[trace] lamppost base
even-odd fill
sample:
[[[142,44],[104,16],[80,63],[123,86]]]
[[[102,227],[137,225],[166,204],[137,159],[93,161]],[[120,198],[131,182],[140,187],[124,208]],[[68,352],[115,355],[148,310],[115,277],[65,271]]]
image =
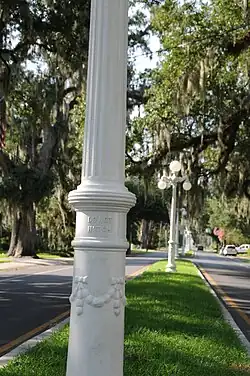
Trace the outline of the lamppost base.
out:
[[[171,273],[175,273],[176,271],[176,266],[172,265],[167,265],[166,270],[166,272]]]

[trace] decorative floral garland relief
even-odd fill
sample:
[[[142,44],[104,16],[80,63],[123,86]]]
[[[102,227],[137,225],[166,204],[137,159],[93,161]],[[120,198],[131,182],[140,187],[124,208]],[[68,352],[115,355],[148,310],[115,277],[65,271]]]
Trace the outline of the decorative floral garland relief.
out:
[[[124,295],[124,286],[125,282],[124,278],[115,278],[115,277],[111,279],[111,286],[107,293],[101,296],[97,297],[90,294],[88,287],[88,277],[86,276],[82,277],[76,276],[74,280],[74,284],[72,293],[69,299],[71,304],[76,300],[76,310],[78,317],[83,313],[84,305],[85,303],[93,307],[100,308],[112,301],[113,301],[113,308],[115,316],[119,316],[121,312],[121,304],[126,305],[126,299]]]

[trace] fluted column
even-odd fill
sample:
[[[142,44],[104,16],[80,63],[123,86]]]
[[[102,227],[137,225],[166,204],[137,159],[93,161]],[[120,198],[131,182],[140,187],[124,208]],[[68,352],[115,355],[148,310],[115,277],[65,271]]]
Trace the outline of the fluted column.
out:
[[[76,211],[76,231],[73,243],[75,251],[73,285],[71,299],[70,334],[67,367],[67,376],[123,376],[124,311],[125,299],[125,253],[127,248],[126,233],[126,214],[135,202],[135,197],[124,187],[124,169],[126,109],[128,10],[128,0],[91,0],[91,19],[87,95],[86,120],[84,134],[82,179],[79,188],[69,194],[69,201]]]
[[[170,226],[169,246],[168,255],[168,263],[166,269],[166,271],[171,272],[175,272],[176,270],[175,256],[175,252],[176,248],[175,243],[176,238],[175,237],[176,215],[176,210],[177,190],[177,182],[173,181],[172,184],[172,196],[171,205]]]
[[[177,207],[176,214],[176,220],[175,237],[175,258],[179,258],[179,210]]]

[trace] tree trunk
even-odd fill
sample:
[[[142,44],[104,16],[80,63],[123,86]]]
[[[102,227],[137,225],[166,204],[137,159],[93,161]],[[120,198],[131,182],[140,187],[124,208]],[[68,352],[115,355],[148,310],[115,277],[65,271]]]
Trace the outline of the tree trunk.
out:
[[[17,211],[15,210],[13,214],[12,225],[11,236],[9,248],[8,252],[8,256],[13,256],[14,254],[15,244],[16,246],[17,240],[17,235],[19,231],[20,220],[19,222],[19,220]]]
[[[131,249],[132,243],[132,224],[131,219],[130,221],[128,217],[127,219],[127,240],[129,244],[129,247],[127,248],[126,255],[131,255],[132,251]]]
[[[129,241],[129,247],[127,248],[126,255],[127,256],[131,255],[132,251],[131,248],[131,244]]]
[[[149,227],[149,221],[148,221],[144,219],[142,220],[141,237],[141,248],[146,250],[148,249]]]
[[[154,228],[153,221],[149,221],[148,226],[148,230],[147,245],[146,249],[148,252],[148,249],[154,248],[153,242],[154,230],[155,230]]]
[[[11,238],[10,245],[8,253],[8,256],[18,257],[27,256],[36,256],[36,249],[35,251],[36,244],[36,238],[35,217],[36,213],[35,212],[35,208],[33,203],[26,207],[19,211],[19,210],[14,213],[13,218]]]
[[[160,222],[159,233],[158,246],[158,250],[162,249],[161,248],[162,233],[162,222]]]

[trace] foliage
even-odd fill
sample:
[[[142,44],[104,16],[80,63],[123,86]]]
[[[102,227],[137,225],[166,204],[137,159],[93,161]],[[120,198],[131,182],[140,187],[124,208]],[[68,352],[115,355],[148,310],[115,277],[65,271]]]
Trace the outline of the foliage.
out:
[[[126,153],[126,174],[129,188],[137,194],[137,204],[128,214],[128,240],[138,243],[143,224],[147,223],[154,243],[158,241],[159,223],[168,223],[169,194],[162,198],[155,185],[158,174],[165,170],[172,159],[181,158],[184,173],[190,176],[192,190],[187,194],[180,191],[180,204],[186,207],[193,232],[204,231],[207,225],[224,226],[227,230],[227,239],[239,242],[249,237],[250,160],[249,49],[249,9],[239,1],[217,0],[208,3],[195,0],[180,2],[173,0],[130,0],[128,82]],[[0,18],[0,126],[6,128],[6,148],[0,150],[0,166],[1,170],[0,191],[3,213],[7,212],[5,222],[13,228],[22,221],[27,233],[34,231],[36,214],[40,249],[71,252],[71,242],[74,232],[74,214],[67,202],[67,193],[80,182],[85,110],[86,78],[88,51],[90,1],[72,0],[70,10],[66,1],[45,1],[29,2],[16,0],[11,2],[1,1],[2,12]],[[160,61],[156,69],[137,75],[134,63],[137,51],[150,57],[149,40],[152,33],[158,36],[161,46],[159,53]],[[133,116],[135,107],[140,115]],[[216,205],[214,200],[219,201],[219,210]]]
[[[161,194],[159,190],[153,185],[147,186],[139,179],[131,179],[126,182],[127,188],[136,195],[137,200],[135,206],[129,210],[127,218],[127,237],[131,244],[141,244],[142,247],[148,248],[156,248],[158,244],[158,240],[159,224],[167,225],[169,222],[169,217],[167,207],[167,197]],[[140,234],[140,227],[141,229],[141,237]]]
[[[2,177],[0,188],[1,198],[5,198],[12,215],[12,234],[9,255],[35,254],[36,207],[42,199],[51,195],[58,179],[56,168],[59,163],[58,156],[64,153],[64,148],[69,135],[70,112],[74,106],[84,84],[84,76],[86,71],[88,52],[88,38],[90,1],[72,0],[70,9],[65,1],[39,1],[34,3],[17,0],[13,2],[1,2],[0,43],[0,117],[2,129],[7,127],[6,142],[6,148],[0,151],[0,165]]]
[[[206,209],[209,219],[208,224],[212,229],[216,227],[223,228],[225,232],[225,236],[224,239],[227,244],[237,244],[248,243],[250,236],[250,225],[248,212],[243,215],[239,210],[240,206],[237,199],[228,199],[222,196],[221,198],[212,198],[207,201],[207,205]],[[244,203],[247,205],[247,202]]]
[[[49,250],[54,253],[64,255],[70,255],[73,250],[71,244],[75,230],[75,215],[73,211],[70,207],[67,198],[68,193],[71,189],[80,184],[82,153],[82,145],[84,128],[85,112],[85,96],[83,93],[77,100],[75,105],[70,114],[70,118],[69,125],[70,131],[67,142],[64,146],[64,152],[58,156],[55,171],[57,175],[57,180],[54,189],[52,197],[45,196],[38,206],[38,211],[37,222],[39,229],[40,237],[40,248],[46,251]]]
[[[174,158],[181,158],[184,169],[190,176],[193,187],[188,196],[189,210],[192,219],[199,217],[199,213],[204,205],[207,194],[213,185],[217,185],[219,195],[222,191],[229,197],[250,197],[248,189],[250,179],[249,150],[249,51],[249,9],[243,6],[241,1],[216,0],[211,2],[166,0],[157,2],[151,9],[151,28],[159,37],[161,44],[159,66],[144,77],[148,88],[144,96],[144,112],[134,120],[130,126],[128,135],[127,172],[135,175],[139,174],[149,178],[154,178],[156,170],[160,171],[164,167]]]
[[[73,251],[70,244],[74,234],[74,214],[68,204],[67,195],[70,190],[79,184],[81,172],[82,146],[85,113],[86,73],[88,54],[89,22],[90,1],[75,0],[68,6],[65,1],[41,1],[30,3],[17,0],[11,3],[2,3],[0,30],[3,36],[0,42],[0,92],[1,96],[0,107],[0,118],[6,129],[6,147],[0,151],[0,162],[1,174],[0,189],[3,213],[7,207],[8,214],[3,224],[12,229],[12,238],[17,242],[22,235],[27,233],[26,242],[29,236],[33,238],[17,252],[19,256],[26,248],[25,254],[34,254],[36,248],[56,252],[67,253]],[[138,47],[150,54],[147,44],[150,28],[143,9],[137,7],[138,2],[130,1],[132,12],[129,22],[128,103],[128,114],[142,96],[140,87],[134,79],[134,61],[132,56]],[[10,254],[17,254],[13,243]],[[34,241],[37,226],[38,244]]]

